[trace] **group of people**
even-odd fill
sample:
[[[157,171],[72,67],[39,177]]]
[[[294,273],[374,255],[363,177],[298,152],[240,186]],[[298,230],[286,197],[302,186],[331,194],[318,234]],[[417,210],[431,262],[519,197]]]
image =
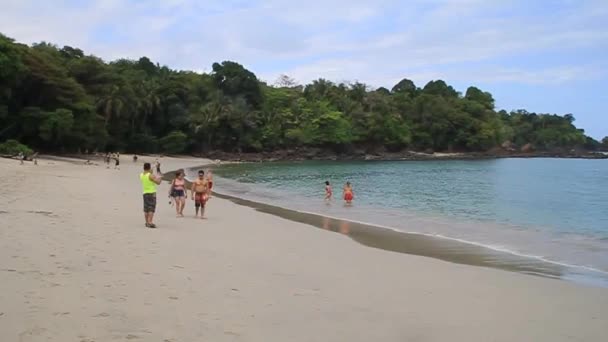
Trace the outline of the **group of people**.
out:
[[[20,161],[20,163],[22,166],[27,159],[28,161],[28,156],[22,152],[19,152],[18,156],[17,156]],[[34,165],[38,165],[38,153],[36,152],[31,155],[31,160],[33,161]]]
[[[111,161],[113,158],[114,162],[114,169],[120,169],[120,154],[119,152],[113,153],[111,153],[107,152],[104,158],[105,165],[106,163],[106,168],[109,169],[110,167]]]
[[[162,175],[160,172],[160,163],[156,162],[156,172],[154,172],[150,163],[144,163],[143,171],[140,175],[143,193],[143,204],[145,220],[145,226],[149,228],[157,228],[153,221],[156,205],[156,187],[162,182]],[[207,201],[211,198],[213,183],[213,176],[210,170],[206,176],[204,170],[199,170],[197,179],[192,182],[190,190],[190,196],[195,205],[195,217],[205,219],[205,209]],[[183,213],[188,196],[187,193],[185,174],[184,170],[179,170],[172,181],[169,191],[170,204],[175,203],[176,217],[184,217]]]
[[[345,202],[345,204],[350,205],[351,205],[354,198],[354,193],[353,188],[350,182],[348,181],[347,181],[343,188],[343,198]],[[328,202],[332,200],[333,196],[333,191],[329,181],[325,181],[325,201],[327,201]]]
[[[195,217],[198,218],[200,213],[200,218],[205,219],[204,214],[206,202],[211,198],[213,183],[213,176],[210,170],[206,173],[202,170],[198,170],[198,176],[192,183],[190,191],[190,198],[194,201],[195,207]],[[188,196],[186,186],[185,174],[183,170],[176,171],[175,177],[172,181],[169,191],[170,204],[175,203],[176,213],[177,217],[184,217],[183,212]]]

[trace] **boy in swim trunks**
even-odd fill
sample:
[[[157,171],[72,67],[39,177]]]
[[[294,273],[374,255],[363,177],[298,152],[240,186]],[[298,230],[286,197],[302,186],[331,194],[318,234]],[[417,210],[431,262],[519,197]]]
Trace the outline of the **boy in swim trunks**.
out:
[[[196,212],[195,217],[198,217],[199,209],[200,207],[201,215],[201,219],[204,219],[205,206],[208,199],[208,190],[209,192],[208,182],[204,175],[204,171],[200,170],[198,173],[198,177],[193,183],[191,189],[191,197],[195,202],[195,206]]]
[[[351,205],[354,197],[354,194],[353,189],[351,183],[347,181],[346,184],[343,189],[343,193],[345,202],[347,205]]]

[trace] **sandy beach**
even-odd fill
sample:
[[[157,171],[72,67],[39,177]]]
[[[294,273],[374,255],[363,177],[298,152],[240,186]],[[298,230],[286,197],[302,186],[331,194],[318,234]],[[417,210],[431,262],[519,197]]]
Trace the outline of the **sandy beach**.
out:
[[[123,341],[579,341],[606,341],[608,337],[608,289],[599,288],[490,268],[458,264],[427,257],[399,253],[363,246],[347,236],[267,214],[217,197],[208,201],[207,220],[195,220],[193,202],[188,199],[185,218],[177,218],[166,196],[169,184],[160,185],[155,221],[159,229],[144,228],[139,175],[143,162],[155,159],[142,157],[136,165],[125,155],[121,158],[121,170],[106,169],[104,165],[88,166],[77,160],[41,159],[38,166],[0,158],[0,341],[76,341],[80,342]],[[202,159],[162,158],[163,171],[205,164]]]

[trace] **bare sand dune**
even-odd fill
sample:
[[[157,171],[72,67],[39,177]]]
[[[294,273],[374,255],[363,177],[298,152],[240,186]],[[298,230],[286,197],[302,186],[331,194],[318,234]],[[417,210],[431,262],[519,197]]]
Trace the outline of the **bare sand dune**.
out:
[[[97,341],[535,341],[608,341],[608,290],[560,281],[406,255],[364,247],[343,236],[272,216],[215,197],[208,204],[208,219],[178,218],[166,201],[167,184],[160,187],[156,230],[144,228],[139,178],[142,159],[135,165],[124,155],[120,171],[55,160],[41,160],[38,166],[0,159],[0,341]],[[203,163],[199,160],[163,158],[164,171]],[[188,201],[187,214],[193,214],[192,201]]]

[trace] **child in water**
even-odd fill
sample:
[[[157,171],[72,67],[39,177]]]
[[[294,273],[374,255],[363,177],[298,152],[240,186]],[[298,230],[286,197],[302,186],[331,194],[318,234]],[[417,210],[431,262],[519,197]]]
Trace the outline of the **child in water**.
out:
[[[347,205],[353,204],[352,203],[353,198],[354,200],[354,195],[351,183],[350,182],[346,182],[346,184],[343,189],[344,200]]]
[[[326,193],[325,197],[325,201],[330,201],[332,198],[332,188],[329,181],[326,181],[325,184],[325,193]]]

